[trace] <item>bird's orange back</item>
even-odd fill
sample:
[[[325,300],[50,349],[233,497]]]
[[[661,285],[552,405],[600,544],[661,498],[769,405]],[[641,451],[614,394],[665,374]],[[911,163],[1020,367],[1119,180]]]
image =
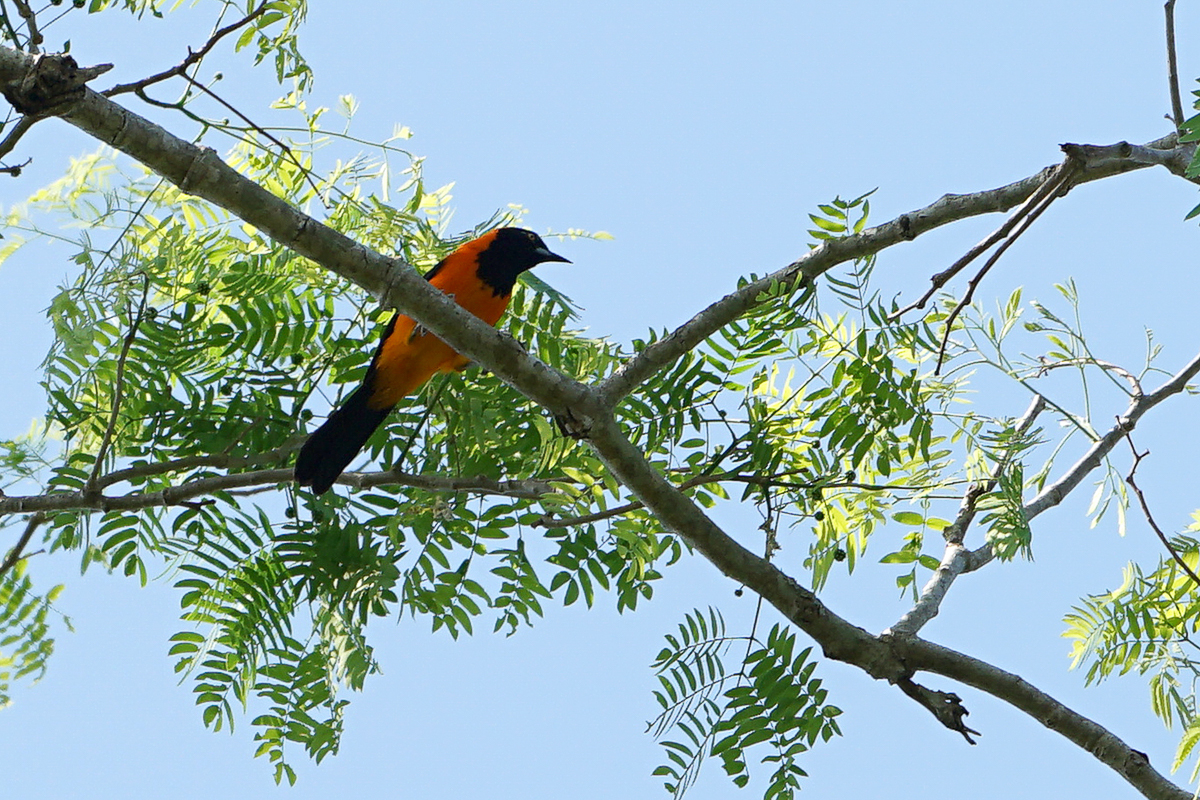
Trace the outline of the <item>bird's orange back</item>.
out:
[[[381,409],[393,406],[402,398],[416,391],[435,374],[463,368],[470,361],[405,315],[397,314],[384,337],[372,365],[374,378],[368,403],[373,408]],[[452,297],[464,308],[491,326],[497,323],[509,304],[511,293],[500,294],[479,277],[479,257],[497,236],[495,231],[461,245],[446,258],[427,276],[431,284]]]
[[[310,486],[316,495],[328,491],[400,400],[413,393],[436,373],[460,369],[470,362],[406,315],[394,315],[377,349],[361,385],[309,437],[298,454],[294,473],[297,484]],[[549,250],[536,232],[509,227],[493,231],[460,246],[425,276],[429,281],[474,315],[493,327],[507,308],[518,275],[546,261],[570,262]]]

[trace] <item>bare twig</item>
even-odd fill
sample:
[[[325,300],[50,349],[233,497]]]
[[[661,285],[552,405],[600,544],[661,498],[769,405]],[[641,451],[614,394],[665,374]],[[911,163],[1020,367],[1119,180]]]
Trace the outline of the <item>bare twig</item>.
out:
[[[134,82],[117,85],[100,93],[109,98],[127,92],[139,92],[152,85],[176,77],[188,77],[185,72],[204,58],[221,39],[255,20],[265,12],[269,3],[264,1],[254,10],[240,20],[213,32],[207,42],[198,51],[192,51],[189,47],[187,56],[177,65],[154,75]]]
[[[20,40],[16,28],[13,26],[11,16],[5,4],[4,0],[0,0],[0,24],[2,24],[6,35],[13,42],[15,46],[19,47]]]
[[[1041,377],[1052,370],[1064,367],[1075,366],[1095,366],[1106,372],[1111,372],[1125,380],[1130,386],[1132,396],[1141,396],[1144,392],[1139,378],[1128,370],[1116,364],[1098,359],[1081,357],[1050,362],[1048,361],[1041,363],[1034,377]],[[1113,383],[1119,387],[1119,383],[1114,380]]]
[[[23,552],[36,530],[46,519],[46,515],[39,513],[35,513],[30,516],[25,529],[21,536],[0,565],[0,579],[4,576],[24,557]]]
[[[893,313],[889,318],[895,320],[912,310],[923,309],[930,299],[957,274],[981,254],[1006,237],[1012,229],[1028,215],[1030,211],[1052,193],[1057,192],[1067,177],[1066,161],[1048,174],[1039,188],[1009,216],[1007,220],[987,237],[976,245],[949,267],[931,278],[931,287],[922,297],[908,306]]]
[[[120,482],[130,481],[203,467],[226,469],[235,469],[267,463],[283,458],[298,449],[303,439],[297,437],[295,441],[269,451],[243,456],[232,456],[225,453],[191,456],[167,461],[140,464],[111,472],[101,477],[97,482],[97,487],[103,489]]]
[[[1182,105],[1177,63],[1174,10],[1176,0],[1167,0],[1164,6],[1168,68],[1169,89],[1170,93],[1173,121],[1178,131],[1185,121],[1184,113]]]
[[[806,489],[830,489],[851,488],[865,491],[912,492],[928,490],[932,487],[924,485],[886,484],[871,484],[854,481],[832,481],[822,480],[796,481],[784,480],[782,476],[790,473],[767,476],[729,472],[696,475],[675,485],[682,491],[701,485],[726,482],[747,484],[769,488]],[[644,508],[644,504],[639,501],[632,501],[625,504],[589,514],[572,517],[555,517],[545,515],[531,523],[533,528],[566,528],[605,520]]]
[[[43,37],[38,28],[35,14],[30,7],[26,0],[13,0],[14,4],[17,8],[18,12],[24,21],[28,32],[28,44],[29,52],[34,54],[39,53],[40,46],[43,42]]]
[[[1142,491],[1135,481],[1135,473],[1143,458],[1149,454],[1149,450],[1138,454],[1133,442],[1132,436],[1127,434],[1126,438],[1131,449],[1134,460],[1129,473],[1124,480],[1130,486],[1137,498],[1145,516],[1150,526],[1174,560],[1199,588],[1200,586],[1200,577],[1185,561],[1173,546],[1165,534],[1155,521],[1147,501]]]
[[[1020,221],[985,263],[979,271],[968,283],[967,291],[944,321],[945,330],[939,348],[934,374],[939,374],[945,357],[954,321],[957,317],[970,303],[977,287],[984,277],[997,262],[1004,253],[1041,215],[1057,198],[1069,190],[1071,178],[1077,171],[1077,165],[1074,158],[1069,157],[1058,169],[1052,179],[1047,180],[1048,190],[1043,193],[1040,200]]]
[[[210,88],[186,75],[182,76],[193,86],[208,95],[240,119],[248,126],[265,137],[282,150],[290,161],[298,168],[313,191],[319,202],[328,207],[319,188],[311,177],[311,171],[302,164],[291,148],[268,131],[254,122],[231,104],[218,95]],[[139,96],[145,98],[144,92],[138,91]]]
[[[0,159],[4,158],[7,154],[11,152],[21,138],[39,119],[35,117],[23,116],[15,123],[13,127],[0,143]]]
[[[12,177],[19,177],[23,169],[32,162],[32,158],[28,158],[20,164],[4,167],[0,167],[0,174],[6,174]]]
[[[113,399],[108,422],[95,458],[92,473],[86,484],[84,492],[90,494],[99,492],[98,483],[106,456],[114,435],[123,396],[125,367],[129,352],[144,316],[150,288],[150,280],[148,275],[143,273],[143,290],[137,311],[131,318],[129,330],[123,342],[116,366],[113,390]]]

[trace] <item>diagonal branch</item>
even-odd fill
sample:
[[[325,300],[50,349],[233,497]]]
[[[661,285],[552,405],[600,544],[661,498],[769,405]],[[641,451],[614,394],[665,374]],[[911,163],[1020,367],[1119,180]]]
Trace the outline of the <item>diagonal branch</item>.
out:
[[[1057,199],[1070,189],[1071,180],[1079,165],[1069,156],[1045,185],[1034,197],[1040,197],[1036,203],[1022,208],[1028,212],[1021,215],[1019,222],[1010,233],[1005,235],[1004,240],[973,278],[968,281],[967,290],[943,322],[944,332],[939,349],[934,374],[940,373],[945,357],[954,322],[961,313],[972,301],[976,290],[981,281],[1006,251],[1048,208]],[[959,263],[965,264],[961,258]]]
[[[46,519],[46,515],[39,513],[34,513],[29,519],[25,529],[15,545],[10,550],[0,565],[0,580],[24,557],[24,551],[36,530]]]
[[[150,277],[143,273],[143,291],[136,313],[132,315],[129,331],[125,337],[118,358],[115,371],[112,405],[108,421],[96,454],[92,472],[84,489],[85,493],[97,493],[98,483],[115,431],[123,399],[125,370],[128,355],[144,317],[150,289]]]
[[[798,285],[812,280],[838,264],[864,258],[958,220],[989,213],[1004,212],[1027,200],[1058,170],[1058,166],[1046,168],[1032,176],[995,189],[963,195],[946,195],[932,204],[851,236],[826,240],[790,264],[725,296],[665,337],[651,344],[620,368],[600,386],[605,401],[609,406],[710,336],[757,305],[759,296],[776,284]],[[1180,143],[1174,133],[1143,145],[1132,145],[1126,142],[1105,146],[1063,144],[1062,149],[1082,163],[1072,183],[1078,185],[1158,164],[1183,178],[1196,146]]]
[[[89,134],[142,162],[184,191],[215,203],[289,248],[362,287],[411,317],[472,360],[485,365],[495,374],[556,414],[571,410],[584,421],[602,410],[594,393],[577,381],[550,369],[527,355],[519,344],[477,318],[428,283],[401,259],[381,255],[323,224],[233,170],[210,149],[198,147],[171,134],[72,80],[66,84],[62,98],[54,94],[55,77],[60,71],[73,77],[79,70],[42,70],[32,98],[24,94],[26,79],[35,69],[32,59],[8,48],[0,48],[0,85],[10,99],[22,107],[57,113]]]
[[[1008,236],[1011,231],[1028,216],[1032,209],[1036,207],[1048,196],[1058,191],[1067,177],[1067,162],[1064,162],[1049,173],[1040,187],[1001,225],[987,237],[972,248],[949,267],[931,278],[931,286],[925,294],[908,306],[893,313],[888,319],[894,320],[900,318],[909,311],[923,309],[931,298],[955,276],[984,252]]]
[[[1155,391],[1147,395],[1135,395],[1130,405],[1122,415],[1118,417],[1115,425],[1107,432],[1059,479],[1044,489],[1024,507],[1026,517],[1030,520],[1047,510],[1059,504],[1091,471],[1098,467],[1108,454],[1125,435],[1132,431],[1145,413],[1169,397],[1185,390],[1189,382],[1200,373],[1200,354],[1197,354],[1192,360]]]
[[[1135,394],[1129,407],[1112,428],[1096,441],[1082,457],[1057,480],[1024,506],[1025,518],[1030,521],[1045,511],[1057,505],[1082,482],[1084,478],[1099,466],[1117,443],[1131,432],[1145,413],[1168,397],[1183,391],[1191,379],[1200,373],[1200,353],[1153,393],[1147,395]],[[947,546],[940,563],[911,609],[887,632],[901,637],[914,635],[936,615],[951,586],[959,575],[980,569],[994,559],[995,551],[986,543],[973,550],[966,548],[962,543],[966,528],[974,517],[974,503],[983,492],[975,493],[973,486],[965,498],[956,520],[946,529]],[[1039,400],[1035,399],[1034,404],[1022,419],[1024,425],[1033,424],[1029,414],[1036,409]]]
[[[28,32],[28,45],[30,53],[37,54],[44,39],[37,25],[36,17],[27,0],[13,0],[19,14],[24,21]]]
[[[1126,438],[1130,446],[1134,459],[1129,473],[1125,479],[1137,497],[1147,521],[1165,548],[1174,560],[1191,579],[1196,586],[1200,588],[1200,577],[1185,561],[1156,522],[1143,492],[1135,480],[1135,473],[1143,458],[1148,455],[1149,451],[1138,453],[1130,434]]]
[[[64,96],[44,91],[30,99],[22,90],[33,63],[26,55],[0,47],[0,85],[15,103],[61,114],[70,123],[146,164],[183,189],[217,204],[302,255],[385,298],[469,358],[480,363],[558,416],[570,412],[607,466],[667,528],[676,532],[725,574],[753,590],[819,643],[827,657],[850,663],[874,677],[896,683],[911,679],[914,670],[935,672],[983,689],[1046,722],[1117,770],[1148,797],[1186,797],[1115,736],[1000,669],[913,637],[884,639],[846,621],[773,563],[743,547],[651,466],[607,412],[619,398],[723,326],[757,304],[759,295],[774,282],[807,283],[834,265],[873,253],[961,218],[1010,209],[1027,198],[1045,181],[1046,172],[990,192],[944,197],[929,207],[844,239],[829,240],[768,278],[748,285],[721,300],[626,364],[597,390],[554,371],[430,286],[409,265],[370,250],[299,212],[225,165],[213,151],[194,147],[87,89]],[[1159,163],[1175,171],[1186,152],[1172,135],[1139,149],[1129,145],[1102,152],[1094,164],[1086,159],[1076,182],[1086,182]],[[184,486],[194,496],[237,488],[234,481],[289,481],[290,469],[198,479]],[[181,486],[157,493],[165,504],[189,499]],[[30,510],[7,506],[0,498],[0,512]],[[1142,151],[1169,148],[1157,156]]]
[[[258,7],[241,19],[213,32],[206,43],[198,51],[192,51],[189,46],[187,56],[179,64],[161,72],[140,80],[112,87],[102,92],[103,96],[110,97],[129,92],[140,92],[150,86],[174,77],[185,77],[188,69],[202,60],[222,38],[238,30],[261,16],[268,8],[269,2],[263,1]]]
[[[975,733],[962,722],[967,712],[956,695],[920,687],[911,680],[915,671],[931,672],[971,685],[1018,708],[1089,752],[1118,773],[1148,798],[1182,800],[1191,796],[1151,767],[1146,757],[1111,732],[1010,673],[982,661],[916,637],[875,636],[841,618],[812,593],[769,562],[736,542],[654,469],[620,431],[614,421],[594,427],[591,442],[612,473],[639,496],[660,521],[681,536],[726,575],[750,588],[818,642],[827,657],[854,665],[873,677],[894,683],[949,727],[968,737]]]
[[[971,484],[965,494],[955,519],[942,533],[947,543],[940,563],[911,609],[902,616],[899,621],[884,633],[896,636],[913,636],[939,612],[941,603],[953,582],[966,568],[970,552],[963,544],[966,532],[974,519],[979,499],[994,489],[1003,471],[1010,464],[1006,458],[996,464],[987,482]],[[1025,433],[1031,428],[1039,415],[1046,407],[1046,401],[1040,394],[1035,396],[1029,407],[1014,426],[1017,433]]]
[[[1185,120],[1181,98],[1177,61],[1174,12],[1176,0],[1167,0],[1164,6],[1168,68],[1168,77],[1172,111],[1172,118],[1177,130],[1181,128]]]
[[[1025,713],[1052,731],[1063,736],[1115,771],[1144,796],[1153,800],[1190,800],[1194,795],[1176,785],[1152,767],[1145,753],[1137,750],[1101,725],[1075,711],[1016,675],[970,656],[916,637],[893,640],[893,646],[900,657],[915,670],[935,673],[976,688],[1006,702]]]

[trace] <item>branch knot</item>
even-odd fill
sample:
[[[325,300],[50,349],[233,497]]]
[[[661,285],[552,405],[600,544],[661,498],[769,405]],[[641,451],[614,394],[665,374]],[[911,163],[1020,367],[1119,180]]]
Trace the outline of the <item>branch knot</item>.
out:
[[[53,54],[35,56],[31,67],[20,80],[7,83],[0,90],[15,110],[25,115],[40,117],[57,115],[66,111],[83,97],[86,83],[113,68],[111,64],[103,64],[82,69],[71,55]]]

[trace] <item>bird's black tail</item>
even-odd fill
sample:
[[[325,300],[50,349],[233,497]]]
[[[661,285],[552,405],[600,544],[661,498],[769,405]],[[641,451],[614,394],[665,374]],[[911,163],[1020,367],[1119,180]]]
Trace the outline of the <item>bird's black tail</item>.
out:
[[[353,393],[344,404],[333,412],[321,427],[314,431],[299,452],[294,469],[294,478],[299,485],[311,487],[314,493],[320,495],[328,490],[360,451],[376,428],[386,419],[392,408],[376,409],[369,407],[367,400],[369,393],[364,385]]]

